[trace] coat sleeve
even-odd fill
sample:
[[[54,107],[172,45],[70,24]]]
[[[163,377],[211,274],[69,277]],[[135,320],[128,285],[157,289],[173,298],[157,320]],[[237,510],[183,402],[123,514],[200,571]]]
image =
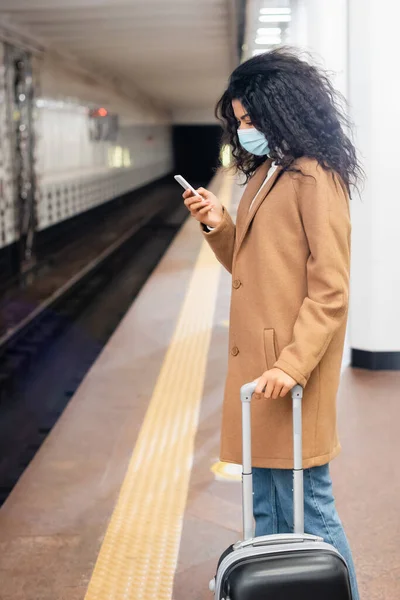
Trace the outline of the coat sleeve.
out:
[[[203,235],[209,244],[219,262],[227,269],[229,273],[232,273],[232,266],[236,232],[236,227],[226,209],[224,207],[222,220],[218,226],[212,230],[207,232],[202,228]]]
[[[323,356],[334,334],[346,318],[348,305],[350,260],[350,235],[351,229],[348,196],[338,177],[316,166],[303,175],[296,175],[292,180],[295,188],[299,211],[309,248],[309,255],[306,266],[307,284],[308,290],[295,322],[291,342],[283,349],[274,365],[287,373],[304,387],[312,372]]]

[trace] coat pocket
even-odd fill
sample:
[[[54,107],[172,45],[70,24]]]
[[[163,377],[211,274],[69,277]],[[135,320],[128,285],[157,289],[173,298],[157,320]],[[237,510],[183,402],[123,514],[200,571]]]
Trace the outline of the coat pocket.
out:
[[[264,349],[266,362],[268,370],[272,369],[277,359],[276,343],[275,334],[275,329],[264,329]]]

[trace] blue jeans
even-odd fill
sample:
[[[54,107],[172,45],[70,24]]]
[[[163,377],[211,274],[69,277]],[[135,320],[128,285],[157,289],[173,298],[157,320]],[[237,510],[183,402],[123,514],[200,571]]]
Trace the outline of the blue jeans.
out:
[[[359,596],[354,565],[350,548],[341,522],[335,507],[329,465],[325,465],[304,470],[304,487],[305,531],[310,534],[319,536],[336,548],[345,559],[349,569],[353,600],[359,600]],[[279,533],[291,533],[293,529],[293,476],[291,470],[275,469],[253,468],[254,514],[256,526],[256,536],[268,535]]]

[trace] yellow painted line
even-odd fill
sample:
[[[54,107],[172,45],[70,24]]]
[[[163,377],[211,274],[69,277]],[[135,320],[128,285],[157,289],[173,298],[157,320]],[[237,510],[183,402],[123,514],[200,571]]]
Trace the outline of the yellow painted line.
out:
[[[84,600],[170,600],[171,598],[193,457],[195,436],[197,428],[219,280],[221,269],[207,243],[203,242],[170,345],[166,354],[120,493],[118,501],[107,530],[86,595]],[[232,190],[232,179],[225,176],[218,194],[225,206],[229,206]]]

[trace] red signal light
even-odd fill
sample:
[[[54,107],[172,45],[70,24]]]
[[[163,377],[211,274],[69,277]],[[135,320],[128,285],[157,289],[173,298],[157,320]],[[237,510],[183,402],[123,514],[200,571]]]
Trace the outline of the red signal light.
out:
[[[98,110],[98,114],[100,117],[104,117],[107,116],[108,112],[105,108],[99,108]]]

